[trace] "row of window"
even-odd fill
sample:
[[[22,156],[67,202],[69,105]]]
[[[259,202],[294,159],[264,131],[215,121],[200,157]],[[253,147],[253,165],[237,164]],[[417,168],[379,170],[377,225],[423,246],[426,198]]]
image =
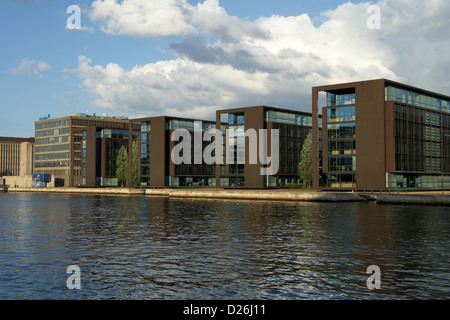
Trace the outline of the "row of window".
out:
[[[70,144],[64,144],[60,145],[54,145],[38,147],[35,147],[35,153],[46,152],[63,151],[70,150]]]
[[[327,93],[327,105],[328,107],[332,106],[349,105],[354,105],[355,103],[355,93],[336,94],[328,92]]]
[[[386,176],[386,187],[396,189],[420,188],[429,189],[450,189],[450,175],[435,175],[413,174],[396,174],[388,173]]]
[[[353,121],[353,123],[356,119],[356,111],[354,106],[352,107],[347,107],[329,108],[327,111],[327,119],[328,123],[339,122],[349,122]]]
[[[188,120],[172,119],[166,122],[166,130],[176,130],[180,129],[193,130],[195,129],[202,130],[216,129],[216,123],[214,122],[198,121],[192,120]],[[141,127],[141,131],[144,132],[142,129]]]
[[[354,140],[347,140],[335,141],[331,140],[333,141],[328,141],[328,154],[331,155],[349,155],[356,154],[356,141]]]
[[[62,128],[49,130],[41,131],[36,131],[35,134],[36,138],[40,137],[51,136],[62,135],[71,133],[70,132],[70,127],[66,128]]]
[[[396,104],[394,108],[395,118],[406,121],[412,121],[416,123],[439,127],[442,125],[441,122],[446,126],[450,121],[450,115],[443,114],[435,111],[430,110],[430,111],[420,109]]]
[[[72,119],[72,126],[93,127],[105,127],[105,126],[116,129],[123,129],[128,130],[128,122],[114,121],[104,121],[98,120],[94,119]],[[120,120],[122,119],[118,119],[116,120]]]
[[[328,125],[328,139],[352,139],[356,137],[356,127],[355,123],[347,123],[343,124],[334,124]]]
[[[45,168],[64,167],[68,167],[69,165],[69,161],[51,161],[47,162],[35,162],[35,165],[34,163],[35,168]]]
[[[42,154],[36,154],[35,156],[35,160],[45,160],[64,159],[70,159],[70,153],[68,152],[64,153],[60,153]]]
[[[58,136],[60,137],[56,137],[37,139],[35,140],[35,144],[37,145],[52,144],[59,143],[70,142],[70,136]]]
[[[356,159],[355,155],[350,157],[332,157],[328,158],[328,172],[333,172],[356,171]]]
[[[124,139],[128,139],[129,137],[129,131],[127,130],[113,129],[102,129],[98,131],[97,130],[96,137],[99,138],[111,138]],[[134,131],[133,134],[133,136],[137,136],[138,134],[138,132]]]
[[[433,96],[425,94],[415,91],[407,89],[397,87],[393,86],[389,86],[385,88],[385,101],[395,101],[403,103],[422,107],[434,110],[446,112],[450,112],[450,101],[446,100]]]
[[[55,121],[43,123],[36,123],[35,125],[35,129],[38,130],[45,129],[49,128],[62,127],[70,126],[70,119],[66,119],[66,120]]]
[[[265,118],[264,121],[267,122],[273,122],[289,124],[295,125],[312,127],[312,116],[305,115],[292,113],[281,111],[272,110],[268,110],[265,114]]]
[[[327,176],[327,183],[328,187],[333,188],[352,188],[356,187],[356,181],[355,174],[351,173],[342,173],[330,174],[330,172]]]
[[[449,116],[431,111],[419,110],[415,108],[405,106],[395,105],[394,121],[395,153],[395,167],[397,171],[410,172],[440,172],[448,170],[450,159],[450,137],[446,137],[449,130]],[[439,124],[441,127],[432,125],[430,123]],[[440,123],[441,116],[444,121]],[[427,119],[431,121],[423,121]]]

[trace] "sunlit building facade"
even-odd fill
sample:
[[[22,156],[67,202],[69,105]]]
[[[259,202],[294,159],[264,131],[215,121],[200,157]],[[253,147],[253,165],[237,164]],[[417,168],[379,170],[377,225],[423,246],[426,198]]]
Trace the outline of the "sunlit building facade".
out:
[[[384,79],[316,87],[312,88],[313,116],[319,117],[319,92],[326,93],[326,106],[322,107],[323,127],[327,132],[323,135],[323,171],[327,177],[327,187],[333,189],[384,190],[433,190],[450,188],[450,97],[440,94]],[[319,159],[319,152],[316,148],[313,154],[315,159]],[[314,134],[314,139],[318,141],[318,134]],[[320,186],[316,179],[315,187]],[[315,165],[315,173],[319,170]]]
[[[31,175],[33,171],[34,138],[24,138],[4,137],[0,137],[0,177],[9,176],[14,176]]]
[[[129,128],[129,119],[122,117],[113,117],[82,114],[78,114],[66,117],[42,120],[35,122],[35,140],[34,173],[50,174],[52,178],[50,186],[59,187],[70,187],[87,186],[91,187],[102,186],[116,186],[115,173],[115,163],[118,151],[122,145],[129,146],[130,141],[129,136],[137,133],[140,129],[138,125],[133,128]]]
[[[140,186],[145,188],[162,187],[216,187],[216,181],[215,166],[204,162],[195,161],[194,156],[199,152],[202,156],[204,149],[212,142],[200,141],[201,149],[196,151],[195,146],[196,138],[193,136],[196,131],[199,135],[199,139],[202,139],[203,133],[207,130],[216,128],[216,123],[212,121],[199,120],[186,118],[162,116],[130,120],[132,124],[138,124],[140,128],[139,138],[140,152],[139,156],[140,160]],[[175,130],[185,130],[189,135],[190,143],[189,141],[190,149],[189,160],[178,163],[173,162],[172,153],[175,146],[183,141],[172,141],[172,135]]]
[[[215,115],[217,123],[225,123],[223,132],[229,129],[230,134],[227,146],[234,149],[229,153],[234,155],[233,159],[225,160],[217,166],[216,175],[221,187],[266,188],[284,187],[289,184],[296,184],[301,182],[298,173],[298,165],[301,160],[300,153],[307,135],[312,133],[312,115],[309,113],[293,110],[267,106],[255,106],[242,108],[218,110]],[[279,138],[278,145],[279,167],[276,174],[261,175],[261,169],[271,165],[262,163],[260,158],[257,164],[249,161],[251,156],[249,143],[253,143],[241,133],[250,129],[254,130],[258,133],[262,130],[267,130],[267,141],[268,155],[270,157],[272,130],[278,130]],[[318,151],[321,155],[321,145]],[[238,158],[240,153],[243,158]],[[319,116],[319,126],[321,120]]]

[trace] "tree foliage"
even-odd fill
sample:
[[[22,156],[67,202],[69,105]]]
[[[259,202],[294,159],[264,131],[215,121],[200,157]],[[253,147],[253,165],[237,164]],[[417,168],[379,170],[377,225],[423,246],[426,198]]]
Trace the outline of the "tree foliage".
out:
[[[127,150],[125,146],[122,146],[119,151],[118,156],[116,162],[116,168],[117,166],[116,173],[116,178],[118,179],[119,185],[123,186],[127,184],[128,180],[128,154]]]
[[[139,144],[137,140],[134,140],[132,144],[132,181],[135,185],[139,185],[140,181],[139,164]]]
[[[300,179],[304,181],[306,185],[310,185],[312,182],[312,136],[310,133],[305,140],[303,144],[302,149],[300,153],[300,158],[301,160],[298,165],[298,174],[300,178]]]

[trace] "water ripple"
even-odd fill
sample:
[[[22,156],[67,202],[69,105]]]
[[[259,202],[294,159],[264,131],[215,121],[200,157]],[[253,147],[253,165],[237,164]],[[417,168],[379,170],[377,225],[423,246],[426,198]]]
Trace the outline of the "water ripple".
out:
[[[1,194],[0,199],[0,299],[277,299],[281,300],[306,299],[436,299],[449,298],[450,217],[444,208],[385,206],[380,207],[372,204],[324,203],[285,203],[252,201],[174,200],[163,198],[30,194]],[[366,268],[371,265],[377,265],[382,269],[381,290],[368,291]],[[66,267],[74,264],[81,268],[82,290],[68,290]]]

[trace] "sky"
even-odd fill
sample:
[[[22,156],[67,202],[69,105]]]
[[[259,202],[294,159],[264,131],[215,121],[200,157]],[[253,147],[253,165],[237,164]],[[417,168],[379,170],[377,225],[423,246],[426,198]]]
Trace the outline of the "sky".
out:
[[[307,1],[285,0],[90,0],[0,0],[0,136],[34,137],[34,122],[48,115],[54,118],[83,113],[134,118],[166,115],[213,120],[217,109],[265,105],[311,112],[311,86],[384,78],[450,95],[450,2],[446,0],[394,0],[364,1],[317,0]],[[79,29],[69,28],[78,21],[68,9],[72,5],[80,7]]]

